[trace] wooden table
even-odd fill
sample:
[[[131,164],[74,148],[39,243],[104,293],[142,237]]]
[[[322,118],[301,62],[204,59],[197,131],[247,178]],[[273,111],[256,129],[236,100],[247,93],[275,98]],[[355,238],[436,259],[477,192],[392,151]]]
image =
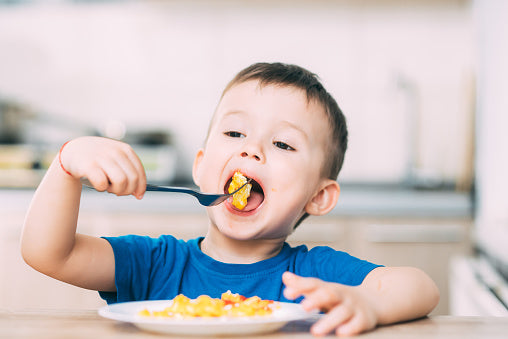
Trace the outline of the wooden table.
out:
[[[58,339],[76,338],[109,339],[140,339],[177,338],[173,336],[167,336],[145,332],[138,329],[132,324],[118,322],[100,317],[95,310],[72,311],[58,310],[12,311],[0,310],[0,338],[12,339],[19,338]],[[508,318],[466,317],[437,316],[399,324],[380,327],[370,332],[360,335],[361,338],[383,338],[387,339],[410,338],[476,338],[480,339],[503,338],[508,338]],[[279,331],[268,334],[243,337],[243,339],[270,338],[285,338],[292,339],[315,338],[308,332],[311,322],[292,322]]]

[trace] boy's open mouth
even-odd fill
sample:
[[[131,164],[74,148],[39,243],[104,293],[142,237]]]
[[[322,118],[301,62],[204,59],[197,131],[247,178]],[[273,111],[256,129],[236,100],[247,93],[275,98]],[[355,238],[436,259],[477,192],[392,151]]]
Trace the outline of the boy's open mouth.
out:
[[[232,206],[235,210],[243,212],[248,212],[254,210],[260,206],[264,200],[264,192],[260,184],[255,180],[246,176],[247,179],[250,179],[250,183],[252,186],[250,193],[250,195],[247,199],[247,205],[241,210],[233,206]],[[226,183],[224,188],[224,192],[227,193],[230,185],[232,181],[231,177]]]

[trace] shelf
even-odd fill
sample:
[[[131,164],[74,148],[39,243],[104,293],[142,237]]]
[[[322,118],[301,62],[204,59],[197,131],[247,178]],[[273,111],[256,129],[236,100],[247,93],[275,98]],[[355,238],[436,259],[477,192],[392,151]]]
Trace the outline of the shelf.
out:
[[[335,216],[411,217],[440,217],[444,218],[465,217],[471,217],[473,208],[469,194],[451,191],[419,191],[400,189],[373,190],[367,187],[361,188],[342,189],[337,206],[328,215]],[[81,203],[81,211],[109,213],[120,212],[153,213],[191,213],[206,214],[205,208],[198,204],[192,196],[155,192],[147,193],[144,198],[140,201],[131,196],[123,197],[118,197],[112,194],[98,192],[87,189],[83,191]],[[0,210],[13,211],[26,210],[34,193],[34,189],[1,189],[0,198],[3,203]]]

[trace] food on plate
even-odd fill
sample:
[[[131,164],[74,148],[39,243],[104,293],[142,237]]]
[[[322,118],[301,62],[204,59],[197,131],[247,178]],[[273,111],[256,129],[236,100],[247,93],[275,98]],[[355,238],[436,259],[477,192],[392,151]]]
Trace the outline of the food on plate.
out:
[[[233,195],[232,205],[241,210],[244,209],[247,204],[247,200],[250,195],[252,184],[249,183]],[[231,182],[228,189],[228,193],[232,193],[246,183],[247,183],[247,179],[241,172],[237,171],[234,174]]]
[[[202,295],[195,299],[191,299],[181,294],[175,297],[170,305],[162,310],[155,310],[151,311],[147,309],[141,310],[137,315],[151,317],[187,318],[204,317],[240,317],[263,316],[272,314],[273,310],[272,308],[275,302],[271,300],[264,300],[257,296],[247,298],[241,295],[231,293],[231,290],[221,294],[221,298],[212,298],[206,295]]]

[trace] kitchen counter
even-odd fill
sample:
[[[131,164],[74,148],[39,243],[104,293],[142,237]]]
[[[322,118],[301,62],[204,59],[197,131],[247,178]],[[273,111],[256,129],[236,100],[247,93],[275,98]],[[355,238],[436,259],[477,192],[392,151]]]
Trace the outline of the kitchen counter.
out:
[[[419,217],[469,217],[472,213],[472,203],[468,194],[454,191],[422,191],[399,188],[348,187],[344,184],[337,206],[331,211],[329,215],[346,216]],[[156,192],[148,192],[140,202],[131,196],[125,197],[116,197],[111,194],[97,192],[90,189],[83,189],[81,209],[85,211],[133,212],[176,213],[205,213],[205,209],[192,197],[187,195]],[[0,193],[0,211],[26,211],[35,190],[25,189],[2,189]]]
[[[59,310],[9,311],[0,309],[0,338],[36,338],[40,339],[65,338],[95,338],[108,339],[119,338],[126,339],[130,338],[145,339],[162,337],[140,330],[132,324],[118,322],[100,317],[95,310]],[[382,326],[358,337],[365,338],[391,339],[398,338],[411,339],[430,338],[435,339],[472,338],[485,339],[505,338],[508,331],[508,318],[435,316],[414,321],[387,326]],[[279,331],[260,335],[254,335],[247,337],[252,339],[265,338],[290,338],[294,339],[315,338],[308,332],[312,321],[296,321],[288,324]],[[171,339],[176,336],[166,336]]]

